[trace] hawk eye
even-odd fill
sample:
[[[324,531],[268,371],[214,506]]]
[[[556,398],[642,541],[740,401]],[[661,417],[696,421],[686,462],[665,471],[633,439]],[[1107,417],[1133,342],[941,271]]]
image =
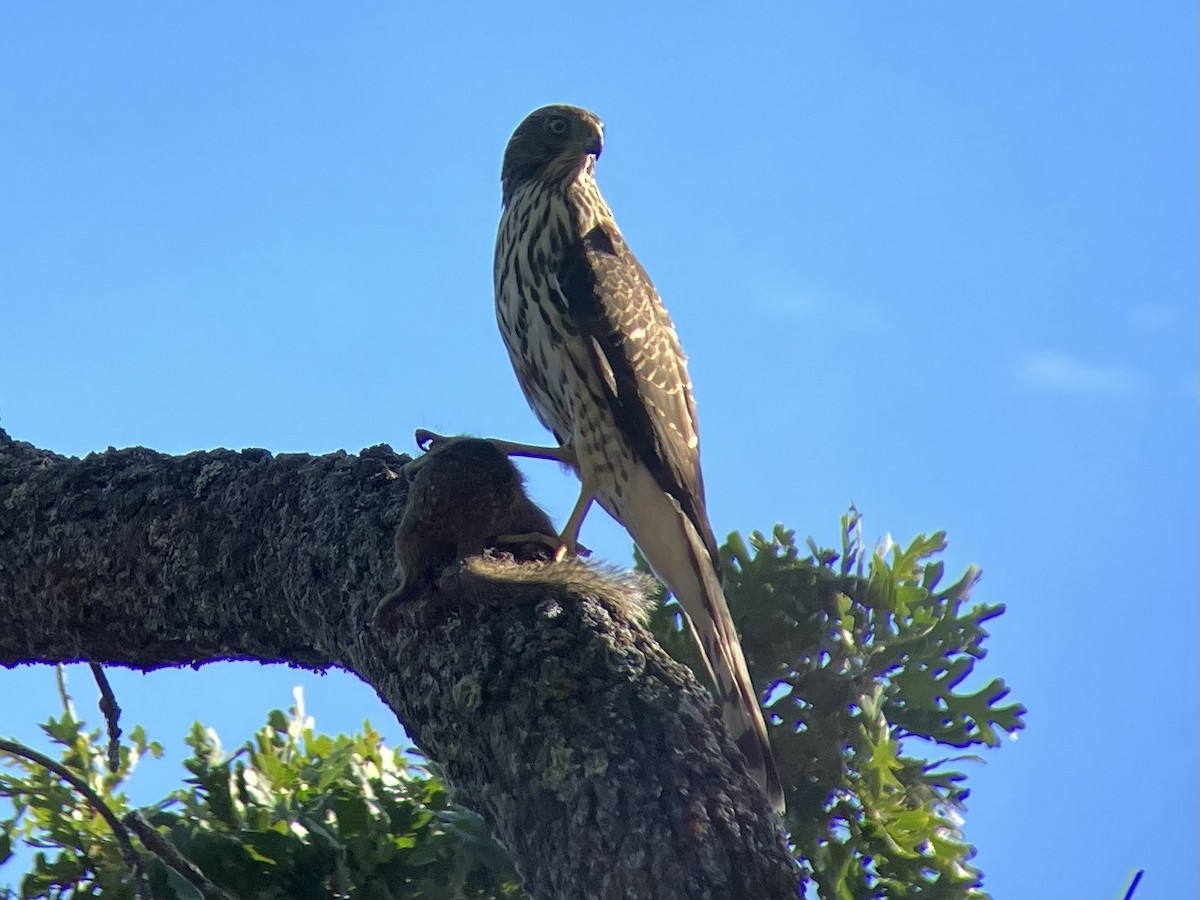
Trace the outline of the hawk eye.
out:
[[[565,135],[569,129],[569,124],[567,120],[560,116],[553,116],[548,121],[546,127],[552,134],[560,136]]]

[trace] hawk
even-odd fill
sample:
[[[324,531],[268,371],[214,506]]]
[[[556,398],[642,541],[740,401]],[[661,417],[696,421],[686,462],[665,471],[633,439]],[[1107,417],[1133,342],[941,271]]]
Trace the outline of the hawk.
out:
[[[624,240],[595,180],[595,165],[603,147],[603,123],[595,114],[575,106],[552,105],[535,110],[520,123],[507,144],[502,165],[503,206],[494,259],[496,315],[516,376],[533,411],[558,442],[558,448],[539,448],[500,442],[509,454],[554,459],[569,465],[581,479],[582,491],[560,537],[562,551],[574,551],[583,520],[594,500],[626,528],[655,573],[678,600],[716,688],[727,727],[775,810],[783,811],[783,799],[762,715],[723,592],[718,546],[706,513],[695,405],[684,354],[670,318],[652,282]]]

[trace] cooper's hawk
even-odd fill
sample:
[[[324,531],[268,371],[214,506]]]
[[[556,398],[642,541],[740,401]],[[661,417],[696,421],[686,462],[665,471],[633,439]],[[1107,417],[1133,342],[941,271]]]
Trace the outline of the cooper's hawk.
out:
[[[560,444],[556,449],[505,445],[512,454],[554,458],[571,465],[582,479],[582,493],[560,537],[565,548],[574,549],[582,522],[593,499],[625,526],[652,568],[680,602],[721,701],[726,725],[774,808],[783,810],[783,798],[760,709],[722,590],[718,547],[706,514],[695,407],[684,354],[671,321],[652,282],[624,240],[593,176],[603,144],[603,122],[588,110],[567,106],[548,106],[532,112],[517,128],[506,147],[502,170],[503,206],[494,261],[497,320],[518,379],[532,409]]]

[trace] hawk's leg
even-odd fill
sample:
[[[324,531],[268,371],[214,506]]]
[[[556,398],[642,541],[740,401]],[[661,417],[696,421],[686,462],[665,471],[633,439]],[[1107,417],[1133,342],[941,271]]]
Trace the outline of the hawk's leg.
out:
[[[568,555],[577,554],[579,549],[578,536],[585,518],[595,498],[595,492],[585,484],[581,492],[576,504],[562,530],[559,537],[559,544],[555,553],[555,560],[560,561]]]
[[[516,456],[528,458],[553,460],[574,467],[578,465],[575,452],[564,447],[547,447],[517,443],[495,439],[488,439],[500,452],[508,456]],[[422,450],[427,450],[431,446],[448,439],[443,436],[424,429],[417,429],[415,433],[416,442]]]
[[[534,543],[544,545],[554,552],[556,561],[560,561],[566,554],[562,539],[560,537],[539,532],[526,532],[528,533],[498,536],[493,543],[497,546],[517,546]],[[585,557],[590,556],[591,551],[582,544],[576,543],[574,551],[578,556]]]
[[[560,561],[569,555],[590,555],[590,551],[579,543],[578,538],[583,522],[595,498],[595,490],[585,484],[578,500],[557,540],[549,536],[537,534],[527,535],[506,535],[497,540],[501,543],[514,544],[523,542],[527,539],[546,543],[553,548],[555,561]],[[493,439],[488,439],[498,451],[508,456],[554,460],[578,470],[577,456],[573,450],[566,447],[544,447]],[[427,451],[435,444],[449,440],[443,436],[425,429],[417,429],[414,436],[419,447]]]

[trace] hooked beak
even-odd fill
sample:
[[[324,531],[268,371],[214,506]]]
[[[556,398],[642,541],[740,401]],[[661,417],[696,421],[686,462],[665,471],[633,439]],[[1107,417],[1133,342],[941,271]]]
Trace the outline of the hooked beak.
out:
[[[603,147],[603,134],[602,127],[597,127],[594,132],[591,140],[588,144],[586,148],[588,154],[598,158],[601,154]]]

